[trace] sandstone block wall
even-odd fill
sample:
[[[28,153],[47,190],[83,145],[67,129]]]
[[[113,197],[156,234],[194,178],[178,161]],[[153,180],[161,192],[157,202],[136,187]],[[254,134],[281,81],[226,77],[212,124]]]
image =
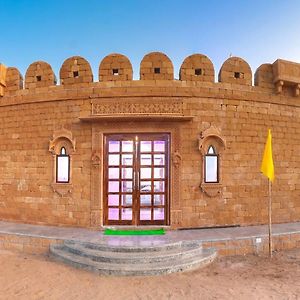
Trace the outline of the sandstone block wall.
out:
[[[172,227],[196,227],[222,225],[247,225],[267,223],[267,180],[259,172],[268,127],[272,129],[275,170],[275,181],[273,187],[273,219],[274,223],[300,221],[300,97],[297,93],[297,76],[293,73],[293,82],[286,82],[284,77],[280,77],[280,90],[273,76],[273,68],[271,64],[262,65],[255,73],[255,86],[251,85],[251,69],[244,60],[232,58],[225,62],[220,72],[220,82],[213,82],[212,66],[202,55],[186,59],[181,68],[181,80],[173,80],[173,64],[162,54],[149,57],[141,62],[141,80],[130,80],[131,68],[127,68],[129,81],[120,72],[120,80],[112,80],[109,74],[100,76],[100,82],[93,82],[93,75],[87,61],[79,57],[73,57],[65,61],[60,71],[61,85],[52,85],[53,73],[46,73],[51,75],[51,86],[48,76],[45,85],[27,89],[22,88],[22,77],[17,69],[8,67],[4,95],[0,100],[0,219],[43,224],[100,227],[103,197],[96,195],[101,194],[103,158],[101,132],[118,133],[165,131],[171,133],[171,178],[180,183],[171,187],[170,212],[170,223]],[[203,180],[203,156],[199,149],[199,140],[203,132],[215,127],[226,144],[220,163],[222,177],[216,193],[212,196],[200,186]],[[72,182],[63,192],[58,193],[53,185],[54,159],[48,147],[54,133],[63,129],[70,131],[77,145],[72,156]],[[145,121],[136,121],[135,117],[144,105],[149,109],[165,109],[170,102],[170,114],[165,119],[158,114],[151,118],[144,115]],[[93,115],[92,104],[101,100],[112,103],[105,120]],[[120,111],[123,105],[130,105],[137,114],[125,115],[127,121],[120,121]],[[204,68],[204,80],[197,80],[190,72],[196,68]],[[30,83],[38,71],[31,72],[31,65],[24,81]],[[117,57],[112,55],[110,64],[98,70],[111,70]],[[161,66],[161,77],[156,77],[151,68]],[[234,72],[242,72],[245,78],[234,78]],[[126,69],[121,60],[119,67]],[[149,63],[149,68],[143,64]]]

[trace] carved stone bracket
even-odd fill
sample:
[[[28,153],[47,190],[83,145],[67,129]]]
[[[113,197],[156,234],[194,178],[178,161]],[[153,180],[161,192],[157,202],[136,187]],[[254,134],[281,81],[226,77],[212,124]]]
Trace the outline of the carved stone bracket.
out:
[[[61,196],[62,197],[68,196],[67,195],[72,193],[73,185],[70,183],[52,183],[51,186],[54,192],[55,192]]]
[[[202,182],[200,185],[201,190],[208,196],[211,197],[215,197],[222,194],[222,184],[220,183],[206,183]]]
[[[182,156],[180,154],[178,150],[176,150],[172,155],[172,161],[173,165],[175,168],[179,168],[180,165],[182,160]]]
[[[99,153],[95,151],[94,151],[91,158],[92,166],[95,168],[99,168],[101,164],[101,157],[100,153]]]

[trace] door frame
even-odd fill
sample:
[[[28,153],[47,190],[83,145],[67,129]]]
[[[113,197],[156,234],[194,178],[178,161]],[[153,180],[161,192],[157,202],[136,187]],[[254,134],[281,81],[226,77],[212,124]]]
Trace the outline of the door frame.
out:
[[[102,146],[103,152],[103,166],[102,170],[103,186],[103,197],[102,195],[103,203],[103,226],[115,225],[122,226],[122,225],[137,226],[152,225],[150,226],[160,225],[164,225],[166,226],[170,224],[170,199],[171,194],[170,190],[171,182],[171,166],[170,162],[171,156],[171,132],[156,132],[132,132],[104,133],[103,136]],[[140,191],[139,187],[140,179],[140,157],[141,151],[134,142],[133,153],[135,157],[133,164],[133,172],[137,175],[133,179],[133,186],[135,186],[132,195],[132,220],[108,220],[108,152],[108,143],[107,141],[110,136],[120,140],[134,140],[134,136],[138,136],[140,141],[144,136],[146,140],[165,140],[167,143],[167,148],[165,151],[165,185],[164,219],[155,221],[153,220],[140,220],[139,216],[140,210]],[[155,206],[151,205],[152,214]],[[151,162],[151,168],[155,167]],[[156,180],[151,179],[151,183]],[[153,190],[151,190],[151,194],[153,195]],[[120,201],[119,203],[119,210],[120,208]]]

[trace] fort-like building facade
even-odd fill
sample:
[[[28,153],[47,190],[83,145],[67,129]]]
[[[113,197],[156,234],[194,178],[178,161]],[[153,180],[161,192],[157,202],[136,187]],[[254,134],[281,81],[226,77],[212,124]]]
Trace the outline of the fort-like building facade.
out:
[[[60,70],[60,85],[56,85],[56,77],[50,65],[40,60],[30,65],[25,75],[25,81],[17,68],[0,66],[0,219],[37,224],[60,225],[100,228],[105,225],[165,225],[174,228],[264,224],[268,222],[268,180],[259,173],[268,128],[272,128],[275,177],[273,188],[273,219],[274,223],[300,221],[300,64],[279,60],[271,64],[263,64],[256,70],[252,86],[252,72],[248,64],[242,58],[232,57],[224,61],[216,83],[214,66],[207,56],[196,53],[186,58],[180,68],[179,80],[174,80],[173,63],[164,53],[154,52],[146,55],[140,64],[140,80],[133,80],[131,63],[125,56],[118,54],[107,55],[101,62],[99,68],[99,81],[95,82],[89,63],[82,57],[76,56],[66,59]]]

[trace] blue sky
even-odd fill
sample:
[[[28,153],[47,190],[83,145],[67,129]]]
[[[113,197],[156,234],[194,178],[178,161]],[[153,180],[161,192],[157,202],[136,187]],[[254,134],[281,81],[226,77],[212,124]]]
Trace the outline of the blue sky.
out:
[[[300,62],[300,0],[212,0],[208,1],[196,0],[191,1],[163,0],[109,0],[103,1],[97,0],[0,0],[1,39],[0,50],[0,61],[8,66],[16,66],[24,75],[29,64],[38,60],[43,60],[51,64],[57,76],[61,65],[66,58],[75,55],[84,56],[90,63],[94,73],[94,80],[98,80],[98,65],[106,55],[115,52],[127,55],[133,64],[135,80],[139,78],[139,64],[145,54],[152,51],[161,51],[167,54],[174,64],[176,79],[181,64],[185,57],[194,53],[206,54],[213,61],[217,75],[222,64],[230,55],[243,57],[250,65],[253,72],[261,63],[272,62],[279,58]]]

